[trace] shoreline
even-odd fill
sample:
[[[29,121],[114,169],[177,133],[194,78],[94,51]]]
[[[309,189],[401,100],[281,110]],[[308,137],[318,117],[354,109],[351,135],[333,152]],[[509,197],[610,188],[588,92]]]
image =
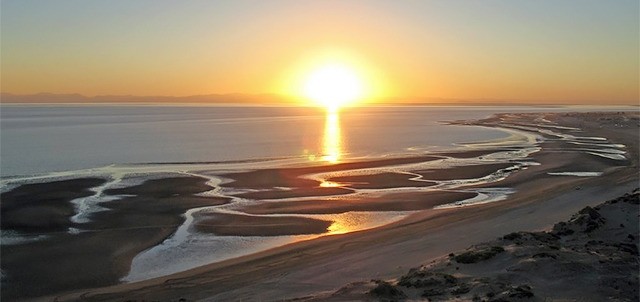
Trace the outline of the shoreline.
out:
[[[516,210],[533,210],[547,213],[554,207],[542,208],[543,202],[536,202],[531,199],[546,196],[561,201],[561,209],[539,221],[528,221],[529,227],[541,227],[548,217],[562,216],[576,205],[567,204],[566,198],[585,195],[581,203],[588,203],[591,198],[612,193],[592,189],[602,187],[603,182],[618,181],[623,183],[615,191],[631,186],[638,176],[630,172],[637,164],[637,138],[634,145],[627,142],[631,137],[622,137],[631,160],[618,168],[614,165],[607,168],[603,176],[591,178],[545,175],[550,169],[567,167],[552,165],[560,159],[556,154],[535,153],[530,156],[537,161],[543,161],[541,166],[530,166],[502,180],[498,184],[511,186],[517,190],[504,201],[464,208],[431,210],[424,208],[399,221],[377,228],[340,235],[324,236],[313,240],[298,242],[253,254],[208,265],[172,275],[139,282],[117,285],[87,292],[81,291],[83,299],[110,300],[109,296],[102,296],[99,292],[112,292],[115,297],[137,287],[136,294],[126,296],[134,298],[171,297],[176,299],[186,296],[193,298],[230,298],[242,292],[246,298],[260,296],[269,299],[279,298],[282,293],[299,295],[309,290],[306,282],[316,283],[314,290],[326,290],[338,284],[323,267],[349,273],[340,274],[340,281],[364,275],[363,264],[384,258],[399,258],[392,264],[376,265],[385,274],[396,272],[403,263],[437,254],[441,247],[429,251],[429,256],[415,254],[417,250],[425,249],[425,242],[416,242],[416,234],[421,234],[420,229],[427,228],[428,232],[422,236],[452,233],[448,226],[465,229],[462,224],[471,223],[483,225],[495,215],[499,217],[513,217]],[[293,186],[301,190],[281,190],[284,194],[265,204],[269,205],[296,202],[285,200],[320,196],[314,191],[328,189],[332,193],[344,191],[333,188],[316,188],[319,182],[307,179],[300,180],[300,176],[317,173],[329,173],[339,170],[375,167],[375,163],[358,163],[332,166],[305,168],[283,168],[291,174],[262,184],[256,183],[253,175],[267,172],[248,172],[246,183],[225,183],[220,186],[235,189],[280,187]],[[389,181],[399,186],[405,185],[407,180],[395,174],[370,178],[373,184],[345,186],[350,190],[377,188]],[[183,282],[194,278],[201,281],[196,294],[181,290],[174,290],[166,283]],[[286,286],[274,292],[267,287],[266,281],[282,274],[286,277],[276,279]],[[332,259],[332,255],[341,255],[349,259],[359,259],[357,264],[347,265],[346,260]],[[356,183],[368,182],[361,176],[351,176],[345,180]],[[495,182],[464,187],[468,189],[496,186]],[[473,240],[464,237],[455,242],[448,242],[445,246],[456,245]],[[486,226],[474,232],[491,233],[495,229]],[[413,164],[416,159],[403,159],[395,164]],[[545,194],[535,193],[538,187],[552,188]],[[379,211],[381,207],[365,200],[364,204]],[[337,211],[320,203],[320,209],[331,212]],[[417,162],[432,161],[438,158],[424,157]],[[380,250],[369,250],[377,244],[384,245]],[[72,294],[59,296],[64,299],[78,297]],[[464,174],[463,167],[459,173],[448,172],[460,177]],[[559,142],[551,142],[547,148],[553,148]],[[368,255],[366,260],[359,258],[359,253]],[[469,176],[477,176],[484,173],[470,172]],[[264,281],[254,284],[244,279]],[[401,252],[406,248],[410,251],[407,256]],[[274,267],[275,263],[284,263],[283,267]],[[223,277],[216,277],[216,273],[225,272]],[[220,292],[226,286],[230,287],[230,291]],[[314,187],[313,195],[307,191]],[[292,280],[305,280],[304,284]],[[346,246],[355,250],[343,250]],[[441,180],[448,177],[437,175]],[[417,195],[416,201],[424,200]],[[298,203],[314,202],[307,200]],[[612,135],[605,130],[603,134]],[[507,225],[512,222],[502,221]],[[581,168],[575,165],[569,167]],[[579,156],[572,161],[579,160]]]

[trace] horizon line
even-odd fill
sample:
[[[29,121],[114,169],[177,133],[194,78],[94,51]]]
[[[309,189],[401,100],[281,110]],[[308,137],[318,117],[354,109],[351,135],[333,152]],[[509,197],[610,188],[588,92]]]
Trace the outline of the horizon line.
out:
[[[186,95],[182,96],[160,95],[103,94],[90,96],[79,93],[57,93],[43,92],[28,94],[18,94],[10,92],[0,92],[0,103],[10,103],[75,104],[83,103],[91,104],[154,103],[164,104],[169,103],[214,104],[231,104],[235,103],[246,104],[274,104],[289,105],[296,104],[304,107],[305,98],[275,93],[218,93]],[[371,105],[519,105],[555,105],[559,106],[568,105],[617,106],[621,105],[640,106],[640,100],[630,101],[620,100],[606,101],[606,105],[603,105],[604,100],[561,100],[539,99],[514,99],[492,98],[459,98],[421,97],[387,97],[369,98],[361,103]],[[54,99],[42,100],[45,96]]]

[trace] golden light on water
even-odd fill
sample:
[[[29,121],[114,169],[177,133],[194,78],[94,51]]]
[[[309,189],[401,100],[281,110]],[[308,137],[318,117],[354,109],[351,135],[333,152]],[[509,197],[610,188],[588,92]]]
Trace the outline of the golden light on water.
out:
[[[345,185],[346,184],[330,181],[324,180],[320,182],[320,187],[341,187]]]
[[[326,116],[324,133],[323,138],[323,153],[322,160],[332,163],[336,163],[339,162],[343,151],[342,148],[342,138],[339,117],[337,110],[329,110]]]
[[[333,222],[327,229],[328,234],[331,235],[343,234],[360,230],[375,226],[377,221],[384,221],[382,220],[374,218],[371,213],[364,213],[348,212],[342,214],[334,215],[331,219]]]
[[[347,225],[343,224],[342,221],[335,221],[327,228],[328,234],[336,235],[339,234],[343,234],[347,233],[351,231],[351,228]]]

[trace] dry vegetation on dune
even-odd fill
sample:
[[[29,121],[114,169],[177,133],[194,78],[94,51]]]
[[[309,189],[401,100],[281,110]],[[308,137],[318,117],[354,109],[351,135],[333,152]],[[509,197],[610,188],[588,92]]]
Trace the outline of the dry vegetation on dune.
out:
[[[594,207],[586,207],[577,213],[568,221],[555,224],[552,230],[545,232],[517,232],[508,234],[494,241],[474,246],[464,251],[453,253],[427,264],[411,270],[395,280],[375,280],[352,283],[331,294],[302,300],[342,301],[347,300],[392,301],[415,300],[444,301],[546,301],[550,300],[575,301],[639,301],[638,219],[640,192],[637,188],[633,192]]]

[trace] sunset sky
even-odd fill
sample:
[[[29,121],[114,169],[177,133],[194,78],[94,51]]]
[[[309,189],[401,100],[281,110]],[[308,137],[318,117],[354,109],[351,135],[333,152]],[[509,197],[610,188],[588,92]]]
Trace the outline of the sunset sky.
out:
[[[43,92],[94,95],[158,95],[177,96],[234,93],[258,94],[265,93],[299,96],[303,80],[314,69],[328,62],[338,61],[353,69],[364,82],[366,99],[406,98],[480,99],[570,102],[597,104],[620,103],[637,104],[639,89],[639,2],[635,0],[605,1],[578,0],[574,1],[431,1],[427,0],[405,1],[160,1],[156,0],[118,1],[49,1],[1,0],[1,92],[28,94]]]

